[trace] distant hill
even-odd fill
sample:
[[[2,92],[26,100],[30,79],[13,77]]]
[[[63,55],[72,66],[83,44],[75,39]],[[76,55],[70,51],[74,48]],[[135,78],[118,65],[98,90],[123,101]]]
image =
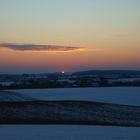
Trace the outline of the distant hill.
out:
[[[140,75],[140,71],[138,70],[90,70],[86,71],[82,71],[73,73],[73,75],[99,75],[97,76],[101,75],[99,76],[108,75]]]

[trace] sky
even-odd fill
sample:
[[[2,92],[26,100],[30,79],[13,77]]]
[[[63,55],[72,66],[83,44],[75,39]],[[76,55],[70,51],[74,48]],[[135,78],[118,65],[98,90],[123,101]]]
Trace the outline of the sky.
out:
[[[37,73],[44,72],[89,70],[94,69],[133,69],[140,70],[140,0],[0,0],[0,73]]]

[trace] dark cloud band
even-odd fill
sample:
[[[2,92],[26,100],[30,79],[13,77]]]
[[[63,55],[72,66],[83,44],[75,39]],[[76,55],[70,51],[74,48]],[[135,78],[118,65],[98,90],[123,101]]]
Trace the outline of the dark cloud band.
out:
[[[0,47],[5,48],[12,49],[10,50],[25,51],[49,51],[47,52],[52,51],[64,51],[62,52],[73,51],[85,49],[81,47],[67,46],[52,45],[41,45],[27,44],[17,44],[3,43],[5,44],[0,44]]]

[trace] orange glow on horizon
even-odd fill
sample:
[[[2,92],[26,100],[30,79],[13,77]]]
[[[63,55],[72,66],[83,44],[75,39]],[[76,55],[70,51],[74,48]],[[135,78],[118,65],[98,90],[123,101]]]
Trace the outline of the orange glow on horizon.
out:
[[[114,49],[100,48],[94,48],[88,47],[90,48],[80,48],[76,50],[68,51],[22,51],[16,50],[16,51],[6,48],[1,48],[0,51],[0,68],[3,69],[8,70],[14,69],[18,71],[19,70],[23,70],[21,71],[28,70],[33,70],[40,71],[38,70],[51,71],[61,71],[62,73],[62,70],[71,71],[83,69],[111,69],[115,68],[117,69],[122,68],[126,69],[130,67],[134,68],[138,66],[139,66],[140,59],[139,55],[139,51],[131,50],[127,49],[118,49],[112,50]]]

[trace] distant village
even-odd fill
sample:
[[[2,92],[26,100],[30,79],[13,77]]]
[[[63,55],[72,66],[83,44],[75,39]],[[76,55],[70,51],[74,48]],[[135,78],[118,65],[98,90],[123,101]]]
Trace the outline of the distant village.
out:
[[[70,73],[66,73],[63,71],[64,72],[52,73],[32,74],[22,74],[18,75],[10,74],[1,74],[0,77],[0,89],[21,89],[47,88],[61,88],[80,87],[106,87],[133,86],[140,86],[140,72],[138,71],[89,71]]]

